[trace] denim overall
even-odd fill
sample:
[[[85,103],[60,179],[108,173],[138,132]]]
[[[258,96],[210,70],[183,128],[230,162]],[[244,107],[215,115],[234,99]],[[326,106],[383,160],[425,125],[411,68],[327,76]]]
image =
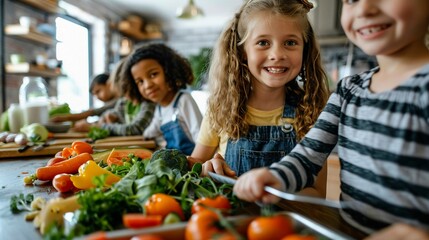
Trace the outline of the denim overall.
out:
[[[227,145],[225,156],[225,159],[230,168],[235,171],[238,176],[254,168],[266,167],[275,162],[277,162],[291,151],[296,144],[296,133],[292,125],[288,123],[284,123],[284,125],[276,126],[249,126],[249,131],[246,136],[240,138],[236,141],[229,139]],[[291,105],[285,104],[282,118],[295,118],[295,108]]]
[[[179,93],[173,105],[174,113],[171,121],[164,124],[160,126],[164,138],[167,144],[166,147],[168,149],[177,149],[181,150],[184,154],[189,155],[191,154],[196,144],[187,136],[179,122],[178,117],[179,112],[177,108],[178,101],[181,96],[183,92],[179,92]],[[159,105],[160,115],[161,113],[160,107]]]

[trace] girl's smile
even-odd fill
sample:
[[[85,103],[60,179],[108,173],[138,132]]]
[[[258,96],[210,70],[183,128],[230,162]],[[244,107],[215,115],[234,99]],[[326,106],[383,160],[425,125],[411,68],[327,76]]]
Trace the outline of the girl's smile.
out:
[[[391,24],[382,24],[378,25],[373,25],[360,28],[357,30],[359,34],[360,34],[365,38],[369,38],[373,37],[378,34],[378,35],[391,26],[389,25]]]
[[[281,73],[285,73],[283,72],[287,71],[287,68],[279,67],[266,67],[265,69],[270,73],[276,74]]]

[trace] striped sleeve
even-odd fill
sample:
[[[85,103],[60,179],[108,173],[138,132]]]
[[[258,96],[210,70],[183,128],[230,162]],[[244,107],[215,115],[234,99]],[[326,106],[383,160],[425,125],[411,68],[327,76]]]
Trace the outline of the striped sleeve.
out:
[[[122,123],[104,124],[101,128],[109,130],[112,136],[125,136],[138,135],[142,135],[145,129],[148,127],[152,120],[154,114],[155,108],[155,104],[150,102],[141,102],[140,110],[137,114],[133,119],[131,123],[127,124],[126,123]]]
[[[280,162],[272,164],[270,168],[274,174],[283,180],[285,189],[283,190],[290,192],[296,192],[306,187],[313,186],[315,178],[322,167],[327,157],[335,146],[337,141],[338,124],[340,112],[340,99],[338,93],[333,93],[330,97],[327,104],[321,114],[318,118],[315,124],[301,141],[291,152],[291,153],[283,158]]]

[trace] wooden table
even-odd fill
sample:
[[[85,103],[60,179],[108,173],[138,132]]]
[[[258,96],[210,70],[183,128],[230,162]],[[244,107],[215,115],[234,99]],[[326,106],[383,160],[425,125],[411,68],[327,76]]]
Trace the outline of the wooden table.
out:
[[[10,159],[4,159],[0,161],[0,239],[29,239],[36,240],[42,238],[31,222],[25,222],[24,217],[25,213],[17,214],[12,214],[9,208],[9,202],[11,197],[20,193],[31,194],[47,198],[67,197],[59,193],[52,187],[50,183],[44,185],[34,186],[25,186],[22,179],[27,175],[35,172],[35,169],[46,164],[48,158],[32,158]],[[298,213],[334,230],[344,233],[356,239],[361,239],[367,235],[352,227],[343,221],[339,215],[338,210],[315,205],[296,202],[292,202],[282,201],[278,206],[283,210]],[[251,212],[257,214],[260,208],[249,208]]]

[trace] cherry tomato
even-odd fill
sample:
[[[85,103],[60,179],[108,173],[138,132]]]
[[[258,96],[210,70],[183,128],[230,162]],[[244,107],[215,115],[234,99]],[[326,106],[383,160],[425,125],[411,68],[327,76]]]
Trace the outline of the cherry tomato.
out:
[[[71,174],[67,174],[63,173],[65,174],[57,174],[53,179],[52,183],[54,187],[57,191],[62,193],[69,192],[75,189],[73,184],[70,178]]]
[[[172,197],[166,194],[160,193],[156,193],[151,196],[146,202],[144,206],[146,215],[161,215],[164,219],[169,213],[174,212],[182,219],[180,220],[184,220],[184,214],[182,209],[179,203]]]
[[[63,161],[66,159],[62,157],[53,157],[55,158],[51,158],[47,163],[46,166],[50,166]]]
[[[194,240],[217,239],[221,239],[225,240],[230,239],[236,239],[233,234],[224,229],[221,225],[219,217],[216,213],[210,210],[204,209],[192,215],[186,227],[185,232],[185,240]]]
[[[161,225],[163,217],[160,215],[145,215],[141,213],[129,213],[123,215],[123,223],[125,227],[130,228],[141,228],[155,226]]]
[[[214,198],[205,197],[197,199],[193,204],[191,209],[192,213],[195,213],[202,210],[203,209],[205,209],[205,205],[206,206],[219,209],[224,213],[228,212],[231,208],[232,207],[227,197],[226,197],[222,195],[219,195]]]
[[[292,221],[288,217],[284,215],[279,214],[272,216],[262,216],[258,217],[251,221],[247,229],[247,234],[248,240],[267,239],[281,239],[286,236],[294,233]]]
[[[76,154],[84,153],[84,152],[92,154],[93,153],[93,149],[91,145],[89,143],[82,141],[74,141],[71,145],[71,147]]]

